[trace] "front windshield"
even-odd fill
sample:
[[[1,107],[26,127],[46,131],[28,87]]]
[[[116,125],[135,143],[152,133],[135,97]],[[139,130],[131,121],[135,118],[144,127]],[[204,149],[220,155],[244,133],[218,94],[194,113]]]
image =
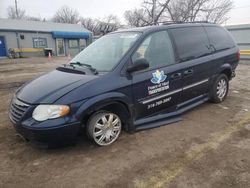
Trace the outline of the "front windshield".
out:
[[[97,40],[81,52],[74,58],[71,61],[71,63],[77,63],[87,64],[91,66],[98,71],[111,71],[117,64],[121,59],[123,56],[138,38],[141,34],[137,32],[120,32],[122,33],[117,33],[106,35]]]

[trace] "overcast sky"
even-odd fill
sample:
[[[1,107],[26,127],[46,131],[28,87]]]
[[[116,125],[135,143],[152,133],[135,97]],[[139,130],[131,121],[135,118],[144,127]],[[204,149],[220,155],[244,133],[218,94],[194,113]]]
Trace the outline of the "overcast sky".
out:
[[[124,22],[123,17],[123,13],[127,10],[135,8],[140,6],[142,0],[52,0],[48,1],[42,0],[18,0],[18,7],[26,10],[27,15],[45,18],[51,18],[57,9],[63,5],[68,5],[68,6],[78,10],[80,12],[81,16],[85,17],[102,18],[110,14],[118,15],[122,22]],[[250,23],[250,0],[234,0],[234,8],[229,15],[230,19],[228,20],[227,24],[233,24]],[[6,12],[7,7],[14,4],[14,0],[0,0],[0,17],[7,17],[7,10]]]

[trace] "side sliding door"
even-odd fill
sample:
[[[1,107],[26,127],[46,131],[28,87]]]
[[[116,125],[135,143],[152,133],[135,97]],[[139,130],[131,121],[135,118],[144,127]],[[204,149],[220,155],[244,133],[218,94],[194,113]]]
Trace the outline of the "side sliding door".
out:
[[[208,38],[204,29],[202,26],[191,26],[187,27],[183,27],[171,29],[171,35],[173,36],[177,51],[178,55],[178,59],[179,63],[182,68],[182,75],[183,83],[181,97],[180,102],[183,103],[185,102],[188,106],[188,101],[193,102],[195,101],[195,99],[199,100],[203,97],[207,97],[206,96],[208,92],[209,80],[213,74],[213,65],[212,61],[213,57]]]

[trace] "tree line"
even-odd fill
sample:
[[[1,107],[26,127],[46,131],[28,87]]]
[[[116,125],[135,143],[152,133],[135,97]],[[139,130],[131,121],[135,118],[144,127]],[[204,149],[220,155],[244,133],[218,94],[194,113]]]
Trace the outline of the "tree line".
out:
[[[228,20],[228,14],[233,7],[233,1],[231,0],[171,0],[144,0],[140,8],[134,8],[136,9],[126,11],[124,14],[125,19],[130,26],[141,27],[139,26],[155,25],[159,23],[166,22],[184,22],[205,21],[220,24]]]
[[[133,27],[137,27],[153,25],[157,25],[161,23],[168,22],[185,22],[204,21],[216,23],[220,24],[225,22],[228,18],[228,14],[233,7],[233,1],[231,0],[163,0],[144,0],[140,7],[125,11],[124,16],[125,21],[127,25]],[[106,23],[110,30],[115,30],[121,26],[121,23],[118,16],[112,14],[108,16],[101,19],[94,18],[90,18],[82,17],[78,11],[74,9],[67,6],[63,6],[57,10],[51,19],[47,20],[52,22],[62,23],[81,24],[87,29],[91,31],[95,34],[99,32]],[[47,21],[45,18],[29,16],[26,14],[25,10],[19,8],[17,9],[13,6],[8,7],[8,18],[15,19],[22,19],[38,21]]]
[[[63,6],[58,9],[55,13],[52,18],[48,19],[40,17],[36,17],[27,15],[25,10],[20,8],[15,9],[15,6],[9,6],[7,10],[7,15],[9,19],[18,19],[34,21],[50,21],[58,23],[59,23],[82,24],[84,27],[94,33],[94,35],[103,34],[102,31],[105,29],[109,31],[113,31],[117,29],[121,26],[121,23],[118,17],[119,16],[113,15],[111,14],[105,17],[100,19],[94,18],[90,18],[86,17],[86,18],[82,17],[79,12],[75,9],[71,8],[68,6]],[[105,28],[104,29],[100,28],[102,27],[105,26]]]

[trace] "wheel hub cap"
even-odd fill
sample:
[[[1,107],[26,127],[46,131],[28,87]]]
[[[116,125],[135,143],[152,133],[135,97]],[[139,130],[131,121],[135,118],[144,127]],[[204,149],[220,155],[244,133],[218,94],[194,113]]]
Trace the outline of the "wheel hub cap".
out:
[[[216,91],[218,98],[223,99],[226,94],[227,90],[227,84],[225,79],[221,79],[218,83],[217,88],[217,93]]]
[[[97,120],[94,131],[94,140],[100,145],[108,145],[114,142],[118,137],[121,131],[121,122],[120,118],[116,115],[111,113],[108,113],[104,115],[98,120]]]

